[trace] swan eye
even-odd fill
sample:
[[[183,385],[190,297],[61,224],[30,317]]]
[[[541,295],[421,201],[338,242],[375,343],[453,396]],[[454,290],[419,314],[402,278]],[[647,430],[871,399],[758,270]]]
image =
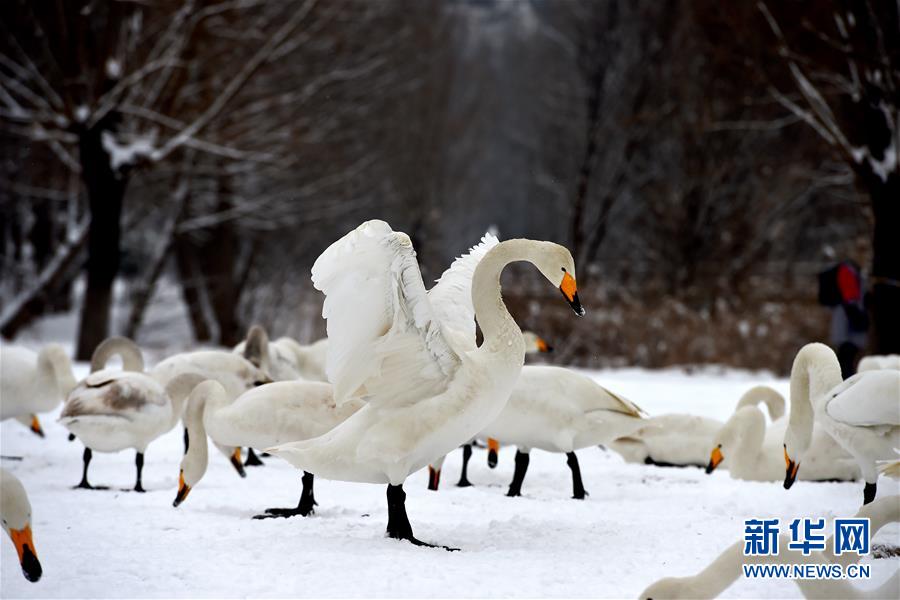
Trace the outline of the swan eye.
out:
[[[255,381],[253,385],[254,387],[258,387],[264,385],[265,385],[266,382],[262,381]]]

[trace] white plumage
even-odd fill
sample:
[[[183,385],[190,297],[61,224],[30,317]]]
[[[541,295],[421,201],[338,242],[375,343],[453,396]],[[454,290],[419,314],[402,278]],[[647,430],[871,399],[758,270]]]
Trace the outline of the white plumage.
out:
[[[408,475],[471,438],[503,408],[525,358],[521,332],[504,307],[500,296],[499,277],[504,265],[515,260],[530,260],[557,286],[574,273],[571,257],[564,248],[545,242],[512,240],[495,245],[478,260],[480,251],[474,249],[469,260],[455,261],[450,271],[466,269],[475,261],[469,301],[465,296],[466,286],[454,276],[444,275],[447,299],[440,304],[467,315],[471,305],[484,334],[484,343],[476,350],[472,327],[456,330],[475,315],[459,317],[443,311],[440,318],[426,293],[410,239],[381,221],[368,221],[330,246],[317,260],[312,269],[313,284],[326,294],[323,310],[329,338],[327,372],[338,405],[359,398],[367,404],[323,437],[281,445],[268,450],[309,472],[331,479],[387,484],[390,513],[388,535],[416,542],[402,508],[405,497],[401,485]],[[573,288],[571,302],[578,304]]]
[[[17,477],[5,469],[0,468],[0,517],[4,531],[8,534],[16,549],[24,576],[31,582],[37,582],[42,577],[42,567],[37,557],[31,529],[32,513],[30,502],[24,487]]]
[[[63,348],[57,344],[48,344],[37,353],[22,347],[1,344],[0,352],[0,420],[15,419],[32,428],[35,433],[42,434],[36,414],[55,410],[76,385],[69,358]]]
[[[900,447],[900,371],[892,370],[864,371],[842,382],[839,361],[833,351],[823,344],[813,343],[803,347],[794,360],[791,375],[791,406],[789,424],[784,437],[784,450],[786,465],[785,488],[791,486],[809,450],[815,427],[819,426],[855,459],[865,480],[864,503],[871,502],[875,498],[879,461],[895,459],[895,448]]]

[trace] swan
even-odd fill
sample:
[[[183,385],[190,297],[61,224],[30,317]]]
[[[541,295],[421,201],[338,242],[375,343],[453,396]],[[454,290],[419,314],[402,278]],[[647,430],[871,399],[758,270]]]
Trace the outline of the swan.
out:
[[[711,448],[716,435],[724,425],[721,421],[700,415],[680,414],[664,414],[647,418],[645,426],[629,435],[610,442],[606,447],[620,454],[626,462],[647,464],[665,467],[675,467],[694,466],[702,468],[707,465]],[[754,406],[760,402],[765,403],[771,419],[775,421],[784,415],[784,398],[774,390],[766,386],[756,386],[744,393],[736,406],[735,411],[747,406]]]
[[[786,470],[784,486],[787,490],[791,487],[810,448],[816,423],[857,461],[865,482],[864,505],[875,499],[878,474],[877,461],[895,459],[894,448],[900,448],[900,371],[892,370],[865,371],[842,381],[839,362],[835,354],[829,347],[819,343],[811,343],[803,347],[794,359],[790,382],[791,401],[789,421],[783,442]]]
[[[65,401],[59,420],[68,430],[84,443],[82,480],[75,488],[97,489],[88,482],[88,471],[93,451],[106,452],[117,452],[127,448],[135,448],[136,480],[134,491],[143,493],[142,472],[146,448],[151,442],[172,429],[180,418],[186,386],[178,380],[169,381],[166,388],[143,370],[143,359],[139,350],[124,343],[125,338],[112,337],[105,340],[93,352],[91,364],[91,373],[74,388]],[[123,362],[122,370],[105,368],[106,360],[113,353],[121,354]]]
[[[726,458],[730,461],[729,472],[732,478],[751,481],[778,481],[783,473],[781,445],[787,423],[781,416],[784,412],[784,398],[775,390],[766,386],[757,386],[745,393],[735,412],[716,434],[710,446],[709,462],[705,472],[710,473]],[[860,472],[854,460],[820,428],[814,433],[810,447],[806,455],[805,468],[800,478],[809,481],[850,481],[859,478]],[[767,431],[765,417],[755,405],[755,400],[763,400],[769,407],[770,416],[774,422]]]
[[[281,338],[276,342],[270,342],[267,334],[264,328],[258,325],[253,325],[248,331],[246,339],[238,344],[233,349],[233,353],[243,355],[257,367],[268,373],[276,381],[286,381],[299,379],[312,380],[303,376],[294,352],[281,341],[289,338]]]
[[[59,344],[49,344],[36,353],[23,347],[1,344],[0,352],[0,420],[15,419],[26,425],[35,433],[43,438],[43,434],[37,414],[55,410],[77,383],[72,371],[71,362],[64,349]]]
[[[233,400],[248,389],[273,382],[273,377],[259,365],[263,364],[263,357],[259,354],[265,347],[262,339],[247,346],[242,354],[215,350],[205,350],[181,353],[168,357],[149,370],[148,374],[165,386],[179,376],[188,374],[204,379],[212,379],[218,381],[224,387],[229,398]],[[241,447],[228,448],[215,444],[220,452],[227,457],[238,474],[242,477],[246,476],[241,458]],[[182,387],[184,395],[180,400],[183,405],[190,390]],[[185,452],[189,444],[189,435],[185,429]]]
[[[327,376],[325,372],[325,366],[327,354],[327,337],[307,345],[302,345],[292,338],[285,336],[268,343],[268,350],[273,363],[279,364],[297,375],[293,377],[278,377],[273,371],[272,376],[277,380],[288,380],[292,378],[298,378],[309,381],[328,382]],[[235,347],[234,352],[242,353],[246,342],[242,342]]]
[[[542,338],[532,331],[522,331],[526,349],[526,356],[530,354],[547,353],[553,352],[553,348]],[[471,458],[476,440],[474,439],[461,446],[463,456],[460,479],[457,484],[458,487],[468,487],[472,485],[467,476],[468,465]],[[442,456],[428,466],[428,490],[438,491],[442,466],[446,457]],[[488,451],[487,460],[489,468],[496,468],[500,444],[497,440],[489,438],[486,440]]]
[[[528,467],[530,449],[536,448],[550,452],[565,453],[573,480],[573,499],[584,499],[587,494],[583,486],[576,450],[608,442],[612,439],[631,433],[645,424],[641,409],[629,401],[609,391],[587,376],[565,368],[550,366],[524,366],[506,405],[497,417],[482,430],[481,436],[498,440],[502,444],[512,444],[517,446],[514,477],[506,495],[513,497],[521,495],[521,487]]]
[[[857,372],[886,369],[900,370],[900,355],[896,354],[891,354],[887,355],[872,355],[864,357],[860,360],[857,368]]]
[[[357,398],[338,407],[334,401],[331,384],[319,382],[296,381],[276,382],[249,390],[233,401],[229,399],[222,385],[212,379],[201,383],[191,392],[185,411],[184,421],[190,433],[190,439],[195,440],[182,460],[178,491],[173,505],[177,507],[201,480],[207,468],[207,447],[203,441],[207,436],[224,446],[251,446],[264,447],[286,442],[314,438],[327,432],[359,410],[365,403]],[[304,472],[302,479],[303,487],[298,507],[288,509],[269,509],[254,518],[306,516],[312,513],[315,504],[312,473]]]
[[[388,518],[387,536],[420,545],[434,547],[415,538],[406,512],[403,484],[408,475],[472,438],[503,409],[524,362],[525,346],[519,327],[506,310],[500,291],[500,274],[507,264],[517,261],[531,261],[550,282],[559,288],[577,315],[585,313],[578,299],[571,254],[558,244],[521,239],[502,241],[482,254],[474,250],[453,262],[459,269],[451,268],[427,295],[409,236],[392,230],[386,222],[374,220],[362,224],[326,249],[311,268],[314,286],[326,295],[322,314],[327,319],[328,343],[327,371],[338,404],[360,397],[366,405],[331,431],[317,438],[275,446],[267,451],[304,470],[324,478],[387,485]],[[476,348],[474,314],[483,333],[484,342]]]
[[[24,576],[28,581],[36,582],[42,577],[42,568],[37,556],[32,536],[31,523],[31,506],[26,492],[20,480],[6,469],[0,468],[0,517],[4,531],[9,535],[16,549]]]
[[[734,543],[725,550],[711,563],[697,575],[678,578],[664,578],[652,584],[639,595],[641,600],[685,599],[709,599],[717,597],[743,575],[742,564],[839,564],[845,567],[857,561],[859,557],[847,552],[835,557],[833,550],[834,537],[827,538],[825,551],[813,551],[806,557],[801,551],[789,549],[790,536],[783,533],[779,539],[780,553],[775,556],[747,556],[743,554],[744,540]],[[900,570],[876,589],[864,591],[856,588],[844,580],[815,579],[794,579],[804,597],[843,600],[862,598],[887,598],[896,597],[900,582]],[[870,518],[870,530],[872,536],[885,525],[900,521],[900,496],[890,496],[878,500],[861,508],[854,518]]]

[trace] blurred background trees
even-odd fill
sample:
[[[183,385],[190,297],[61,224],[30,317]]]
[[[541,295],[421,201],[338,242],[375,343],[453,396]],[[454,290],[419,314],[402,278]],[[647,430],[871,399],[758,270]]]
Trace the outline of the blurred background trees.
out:
[[[717,362],[784,371],[801,343],[826,336],[828,312],[815,308],[815,274],[836,258],[855,258],[873,277],[878,349],[897,351],[896,302],[900,237],[889,233],[898,221],[898,23],[896,3],[880,0],[764,3],[512,0],[303,0],[201,0],[172,2],[8,1],[0,6],[0,254],[0,327],[5,337],[41,334],[35,329],[56,319],[84,358],[109,333],[125,333],[152,347],[236,342],[252,321],[308,341],[321,335],[320,298],[309,283],[309,266],[326,245],[366,218],[383,218],[413,237],[428,282],[491,226],[503,237],[528,236],[566,243],[575,254],[589,320],[573,323],[538,279],[525,274],[504,290],[521,324],[553,340],[561,361],[589,365]]]

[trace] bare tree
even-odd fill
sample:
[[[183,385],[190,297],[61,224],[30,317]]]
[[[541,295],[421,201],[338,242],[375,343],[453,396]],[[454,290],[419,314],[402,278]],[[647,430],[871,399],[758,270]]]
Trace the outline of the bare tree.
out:
[[[876,339],[875,348],[878,353],[900,352],[900,244],[896,231],[900,216],[900,60],[900,5],[888,0],[850,0],[818,4],[815,11],[804,10],[802,15],[791,14],[785,6],[773,11],[764,1],[756,4],[774,38],[775,56],[783,70],[782,78],[770,80],[768,89],[778,103],[813,129],[837,156],[846,163],[855,175],[857,183],[869,195],[874,223],[872,238],[872,309]]]

